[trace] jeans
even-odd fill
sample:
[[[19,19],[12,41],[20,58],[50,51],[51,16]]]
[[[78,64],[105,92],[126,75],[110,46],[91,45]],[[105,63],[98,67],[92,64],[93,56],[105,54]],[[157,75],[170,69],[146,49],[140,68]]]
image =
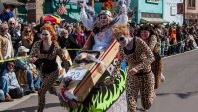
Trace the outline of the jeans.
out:
[[[34,84],[33,75],[31,71],[29,70],[27,70],[27,76],[29,88],[31,90],[35,89]]]
[[[171,54],[175,54],[176,52],[176,45],[172,45],[171,48]]]
[[[4,91],[0,89],[0,100],[3,101],[5,100],[5,96]]]
[[[9,91],[8,84],[8,80],[7,76],[2,76],[1,79],[1,89],[2,89],[4,93],[8,93]]]
[[[182,51],[182,43],[183,45],[182,41],[178,43],[176,47],[177,53],[181,53]]]
[[[165,41],[162,41],[161,46],[161,53],[159,53],[163,56],[164,56],[165,48]]]
[[[36,88],[40,88],[41,79],[40,76],[39,77],[38,75],[34,81],[34,87]]]

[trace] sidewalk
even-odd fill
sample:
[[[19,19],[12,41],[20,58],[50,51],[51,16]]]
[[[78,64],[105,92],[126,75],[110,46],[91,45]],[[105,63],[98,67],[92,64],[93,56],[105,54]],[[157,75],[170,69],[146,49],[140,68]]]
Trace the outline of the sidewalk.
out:
[[[0,111],[3,111],[18,104],[28,99],[32,96],[36,96],[39,94],[36,93],[32,93],[34,94],[30,94],[22,97],[23,98],[18,99],[14,99],[14,101],[12,102],[1,102],[0,105]]]

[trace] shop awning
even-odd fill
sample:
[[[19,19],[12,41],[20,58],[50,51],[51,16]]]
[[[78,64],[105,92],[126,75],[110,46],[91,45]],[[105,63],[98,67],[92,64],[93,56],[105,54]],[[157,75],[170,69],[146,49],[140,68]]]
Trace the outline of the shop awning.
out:
[[[169,21],[167,21],[161,18],[142,18],[141,21],[141,23],[147,23],[148,22],[153,24],[156,23],[169,23]]]
[[[12,5],[18,7],[19,6],[26,5],[22,3],[15,0],[0,0],[0,2],[4,3],[2,4],[7,4]]]

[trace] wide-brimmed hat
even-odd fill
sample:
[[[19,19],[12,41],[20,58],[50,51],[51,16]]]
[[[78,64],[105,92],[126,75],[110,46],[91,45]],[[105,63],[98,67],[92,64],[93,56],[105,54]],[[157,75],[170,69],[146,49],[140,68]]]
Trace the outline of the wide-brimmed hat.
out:
[[[18,52],[29,52],[29,49],[23,46],[21,46],[18,48]]]

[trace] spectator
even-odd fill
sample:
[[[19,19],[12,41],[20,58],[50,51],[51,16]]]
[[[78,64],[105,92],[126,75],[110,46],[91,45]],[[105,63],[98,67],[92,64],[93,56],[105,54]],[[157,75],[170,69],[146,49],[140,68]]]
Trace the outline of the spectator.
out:
[[[14,55],[16,55],[17,51],[19,46],[21,46],[21,36],[18,35],[16,27],[16,20],[14,18],[10,18],[8,22],[9,28],[9,34],[10,34],[13,47],[14,51]]]
[[[22,30],[21,24],[19,22],[17,26],[16,25],[17,34],[20,36],[22,36],[21,30]]]
[[[13,61],[9,61],[11,62],[6,62],[6,68],[3,73],[2,75],[1,82],[1,88],[4,92],[5,96],[5,101],[13,101],[12,97],[13,98],[21,98],[23,95],[23,93],[21,89],[20,90],[20,86],[16,77],[16,75],[14,71],[14,69],[15,65]]]
[[[182,27],[180,26],[178,26],[176,30],[176,36],[177,44],[176,49],[177,53],[181,53],[182,51],[182,47],[184,38],[184,34],[182,32]]]
[[[8,21],[10,18],[14,17],[14,14],[12,10],[11,12],[11,5],[9,5],[5,4],[4,7],[5,7],[4,12],[3,11],[1,15],[0,13],[0,20],[4,21]]]
[[[66,21],[67,20],[63,19],[60,21],[60,26],[59,24],[60,28],[64,29],[66,26]]]
[[[36,27],[36,23],[34,22],[32,22],[31,25],[31,29],[35,27]]]
[[[6,46],[4,45],[4,38],[0,35],[0,60],[3,60],[3,56],[2,56],[2,48],[4,48]],[[8,42],[6,41],[6,42]],[[6,44],[7,44],[7,43]]]
[[[80,49],[81,47],[74,39],[73,37],[69,36],[68,31],[64,29],[63,29],[60,34],[62,35],[59,37],[58,38],[58,42],[61,48],[74,49]],[[73,62],[74,58],[75,60],[76,55],[76,51],[74,50],[68,50],[70,56]]]
[[[21,86],[25,84],[28,84],[29,86],[29,90],[30,88],[31,93],[36,93],[35,86],[36,85],[40,85],[40,78],[36,78],[38,79],[34,81],[33,79],[34,79],[32,71],[30,69],[29,63],[27,58],[23,58],[23,59],[16,60],[15,65],[16,63],[16,66],[20,69],[17,72],[17,78],[19,82],[19,83]],[[16,56],[27,56],[27,52],[29,52],[29,49],[25,48],[24,46],[20,46],[18,50],[18,55]],[[36,83],[36,84],[34,83],[35,81]],[[37,87],[38,88],[41,86]]]
[[[174,26],[170,26],[169,31],[169,37],[170,41],[169,54],[173,55],[171,54],[176,54],[176,47],[177,43],[176,34],[176,28],[175,30]]]
[[[5,96],[3,90],[0,89],[0,102],[5,101]]]
[[[76,41],[81,47],[82,48],[84,46],[85,42],[85,38],[84,33],[80,26],[77,26],[75,29],[74,34],[73,32],[72,37],[75,39],[73,40],[77,40]]]
[[[3,38],[1,39],[3,40],[2,43],[2,48],[1,46],[2,50],[1,50],[3,58],[5,59],[9,58],[14,57],[14,52],[11,39],[10,35],[8,31],[8,25],[4,23],[0,26],[0,34]]]
[[[163,56],[167,56],[168,54],[169,47],[170,45],[168,35],[169,37],[168,30],[167,28],[164,29],[165,33],[164,40],[162,40],[162,48],[163,46],[165,47],[160,50],[162,50],[162,56]],[[163,54],[163,50],[164,48],[164,55]]]
[[[27,48],[30,49],[31,49],[31,48],[33,44],[34,39],[34,35],[31,27],[26,27],[24,31],[23,30],[22,39],[22,45]]]
[[[68,33],[70,37],[73,33],[73,29],[71,25],[68,25],[66,28],[68,32]]]
[[[60,29],[58,24],[53,24],[53,27],[58,37],[60,34]]]

